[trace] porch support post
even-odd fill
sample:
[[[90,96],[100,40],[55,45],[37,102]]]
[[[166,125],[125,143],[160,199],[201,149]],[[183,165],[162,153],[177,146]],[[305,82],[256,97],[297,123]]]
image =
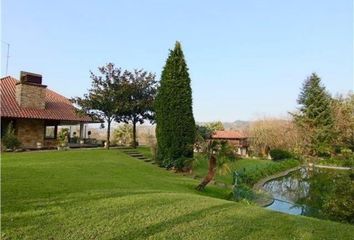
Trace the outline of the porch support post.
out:
[[[84,137],[84,123],[80,123],[80,139],[83,139]]]

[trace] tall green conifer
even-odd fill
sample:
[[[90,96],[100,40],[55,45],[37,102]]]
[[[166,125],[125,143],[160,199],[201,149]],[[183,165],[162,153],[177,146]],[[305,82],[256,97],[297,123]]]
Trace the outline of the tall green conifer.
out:
[[[296,124],[302,129],[306,140],[306,147],[311,155],[316,155],[330,152],[331,148],[331,143],[333,136],[333,120],[331,110],[331,104],[332,100],[331,97],[322,84],[320,78],[314,73],[309,77],[305,81],[298,99],[298,105],[300,103],[299,114],[294,114]]]
[[[192,107],[192,90],[190,85],[191,81],[189,76],[188,69],[180,43],[176,42],[174,50],[171,50],[162,72],[160,84],[155,102],[156,120],[156,134],[158,145],[157,158],[160,162],[160,164],[166,167],[175,167],[179,168],[183,167],[183,159],[193,157],[193,147],[195,136],[195,124]]]

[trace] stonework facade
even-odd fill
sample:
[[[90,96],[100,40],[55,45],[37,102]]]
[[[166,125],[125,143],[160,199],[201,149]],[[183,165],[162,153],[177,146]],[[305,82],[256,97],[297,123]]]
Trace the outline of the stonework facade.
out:
[[[20,141],[23,148],[34,148],[43,147],[44,145],[44,120],[28,119],[17,119],[16,122],[17,136]]]
[[[23,83],[19,83],[17,84],[16,85],[16,100],[20,107],[27,108],[41,109],[45,109],[45,102],[46,86],[37,84]]]

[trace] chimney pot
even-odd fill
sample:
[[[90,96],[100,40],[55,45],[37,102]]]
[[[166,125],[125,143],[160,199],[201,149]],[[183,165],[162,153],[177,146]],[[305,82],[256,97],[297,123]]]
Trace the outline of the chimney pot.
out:
[[[28,72],[22,71],[20,73],[20,79],[21,83],[29,83],[42,85],[42,75]]]

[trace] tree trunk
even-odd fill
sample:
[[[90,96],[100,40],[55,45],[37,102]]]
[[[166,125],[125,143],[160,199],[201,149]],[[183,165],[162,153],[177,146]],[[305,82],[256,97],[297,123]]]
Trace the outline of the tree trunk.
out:
[[[213,155],[211,155],[209,159],[209,162],[208,173],[202,181],[196,188],[196,189],[200,191],[204,190],[206,186],[214,177],[216,172],[217,164],[217,160],[215,156]]]
[[[107,122],[107,131],[106,146],[105,145],[106,149],[109,149],[110,143],[110,130],[111,124],[111,120],[110,118]]]
[[[133,140],[132,147],[135,148],[137,147],[136,138],[136,123],[133,119]]]

